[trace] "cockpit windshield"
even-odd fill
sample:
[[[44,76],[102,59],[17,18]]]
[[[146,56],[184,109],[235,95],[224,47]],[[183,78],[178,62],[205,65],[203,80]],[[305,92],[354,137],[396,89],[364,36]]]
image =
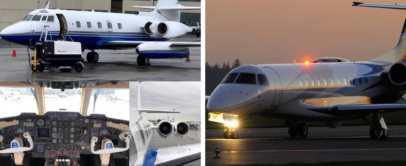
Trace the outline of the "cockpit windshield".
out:
[[[239,73],[230,73],[228,74],[227,75],[223,80],[222,83],[233,83],[238,74]]]
[[[35,15],[32,19],[31,21],[40,21],[42,16],[40,15]]]
[[[256,76],[255,74],[247,73],[240,73],[239,77],[237,78],[236,83],[247,84],[256,84]]]
[[[22,21],[27,21],[32,20],[30,19],[34,16],[32,15],[28,15],[22,19],[24,20]]]

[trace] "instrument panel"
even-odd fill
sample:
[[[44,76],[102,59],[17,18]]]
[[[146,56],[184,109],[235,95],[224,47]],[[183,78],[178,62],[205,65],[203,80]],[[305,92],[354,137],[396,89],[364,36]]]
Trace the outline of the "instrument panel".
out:
[[[37,115],[33,113],[22,113],[21,115],[14,117],[0,119],[0,122],[9,122],[18,120],[18,124],[10,126],[0,126],[0,134],[4,137],[3,142],[0,142],[0,149],[5,149],[10,148],[10,143],[14,138],[18,137],[22,138],[23,134],[27,132],[31,134],[34,144],[34,148],[30,151],[33,158],[55,158],[59,156],[74,158],[80,158],[80,154],[92,154],[90,145],[92,136],[98,137],[98,141],[94,147],[95,151],[101,148],[101,143],[103,139],[110,139],[113,143],[115,147],[125,147],[126,143],[119,138],[119,134],[123,132],[127,132],[129,122],[127,121],[109,118],[102,114],[93,114],[89,116],[84,116],[77,112],[48,112],[43,115]],[[122,152],[114,155],[114,157],[128,157],[128,152]],[[23,139],[24,146],[29,146],[27,141]],[[115,127],[118,126],[125,126],[123,127]]]

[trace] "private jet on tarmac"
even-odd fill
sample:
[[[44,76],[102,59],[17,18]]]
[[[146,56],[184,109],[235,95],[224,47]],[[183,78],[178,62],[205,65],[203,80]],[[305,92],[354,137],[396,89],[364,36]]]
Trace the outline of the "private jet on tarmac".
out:
[[[141,103],[140,86],[138,86],[138,94],[137,105],[138,109],[134,111],[130,111],[130,132],[131,130],[133,140],[131,140],[130,151],[130,165],[133,166],[140,166],[138,165],[149,166],[162,164],[169,165],[180,165],[184,164],[200,159],[201,147],[201,143],[193,144],[155,149],[151,144],[153,129],[156,129],[158,134],[164,139],[171,135],[173,133],[177,138],[182,138],[189,132],[189,127],[187,123],[182,121],[178,121],[173,123],[165,120],[159,122],[156,126],[141,115],[141,113],[181,113],[179,112],[171,111],[149,110],[141,109]]]
[[[118,13],[111,13],[80,11],[73,11],[54,9],[49,9],[49,1],[45,9],[38,9],[31,12],[21,21],[6,28],[0,32],[1,38],[11,42],[27,46],[33,48],[36,42],[40,40],[71,40],[82,43],[82,50],[92,50],[87,55],[87,62],[97,62],[99,59],[99,54],[93,50],[100,49],[125,49],[134,48],[139,55],[136,62],[140,65],[149,65],[149,59],[180,58],[186,58],[190,56],[189,47],[200,46],[200,42],[172,42],[167,40],[184,35],[192,30],[184,24],[180,23],[180,10],[200,10],[200,7],[186,7],[178,4],[178,0],[159,0],[155,6],[133,6],[134,8],[154,10],[151,12],[141,12],[137,15]]]
[[[238,117],[254,114],[284,119],[289,127],[288,133],[292,138],[308,136],[308,127],[304,121],[323,121],[329,127],[335,128],[341,126],[343,121],[362,118],[372,115],[372,122],[370,128],[370,139],[388,139],[388,128],[382,116],[383,113],[405,110],[406,104],[398,104],[406,89],[406,23],[405,21],[399,42],[394,49],[369,61],[351,62],[337,58],[332,62],[331,58],[320,58],[313,63],[295,64],[247,65],[236,68],[229,72],[223,80],[207,99],[207,107],[210,121],[224,123],[226,127],[223,134],[225,138],[237,138]],[[370,5],[359,3],[354,3],[355,6],[385,7],[406,9],[406,6],[394,5]]]

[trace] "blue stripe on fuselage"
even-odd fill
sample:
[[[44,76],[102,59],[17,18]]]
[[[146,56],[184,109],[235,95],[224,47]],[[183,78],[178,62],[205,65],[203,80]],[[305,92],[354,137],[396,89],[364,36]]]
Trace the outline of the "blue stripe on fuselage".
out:
[[[143,164],[143,166],[153,166],[155,164],[157,156],[157,149],[156,149],[151,146],[149,146],[148,150],[147,150]]]
[[[82,49],[114,49],[113,47],[107,46],[102,45],[103,43],[111,41],[166,41],[169,39],[163,38],[153,38],[148,35],[144,33],[119,32],[95,32],[77,31],[68,32],[67,40],[70,40],[70,36],[75,42],[80,42],[82,45]],[[2,39],[15,43],[28,46],[33,45],[39,40],[41,33],[39,32],[34,32],[30,33],[26,33],[6,35],[2,35]],[[56,40],[59,35],[59,31],[52,31],[51,34],[46,38],[49,40]],[[31,38],[31,43],[30,41]]]
[[[360,84],[358,78],[361,77],[367,77],[369,81],[372,75],[373,76],[377,74],[381,71],[381,66],[376,65],[372,64],[361,63],[357,63],[356,65],[358,69],[358,75],[356,79],[355,84],[351,84],[352,86],[345,87],[341,88],[334,92],[335,93],[340,94],[348,91],[358,87],[363,84]],[[369,89],[369,87],[368,87],[365,89],[359,91],[361,92],[367,89]],[[365,78],[363,78],[363,81],[365,81]],[[373,86],[375,85],[370,85]]]

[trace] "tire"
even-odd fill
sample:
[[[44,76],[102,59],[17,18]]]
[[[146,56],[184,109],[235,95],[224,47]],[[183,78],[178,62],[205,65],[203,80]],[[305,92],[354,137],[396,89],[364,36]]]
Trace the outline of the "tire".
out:
[[[195,29],[193,29],[191,33],[194,34],[195,34]]]
[[[388,138],[389,134],[389,133],[388,129],[383,129],[382,134],[380,138],[382,140],[386,140]]]
[[[45,66],[43,65],[39,65],[38,67],[38,71],[41,72],[43,72],[45,70]]]
[[[37,70],[38,69],[34,70],[34,65],[31,65],[31,68],[33,72],[37,72]]]
[[[238,138],[238,133],[235,129],[234,131],[231,131],[230,138],[234,139]]]
[[[299,134],[298,132],[298,128],[297,125],[291,124],[289,128],[288,132],[291,138],[297,138]]]
[[[200,37],[200,34],[196,34],[197,37]]]
[[[299,122],[298,129],[298,133],[301,138],[306,138],[308,134],[308,127],[306,123],[302,122],[300,124]]]
[[[225,129],[223,132],[223,137],[224,139],[228,139],[228,129]]]
[[[74,66],[76,72],[82,72],[84,68],[84,66],[81,62],[77,62]]]
[[[86,57],[88,62],[93,62],[93,52],[89,52],[87,55],[87,57]]]
[[[99,54],[96,52],[94,52],[93,57],[92,55],[93,59],[92,61],[96,63],[97,61],[98,63],[99,58]]]
[[[149,58],[141,57],[143,56],[138,56],[137,59],[137,64],[141,66],[149,65]]]
[[[381,124],[372,124],[370,128],[370,138],[375,140],[379,138],[383,135],[383,130],[381,126],[379,125]]]

